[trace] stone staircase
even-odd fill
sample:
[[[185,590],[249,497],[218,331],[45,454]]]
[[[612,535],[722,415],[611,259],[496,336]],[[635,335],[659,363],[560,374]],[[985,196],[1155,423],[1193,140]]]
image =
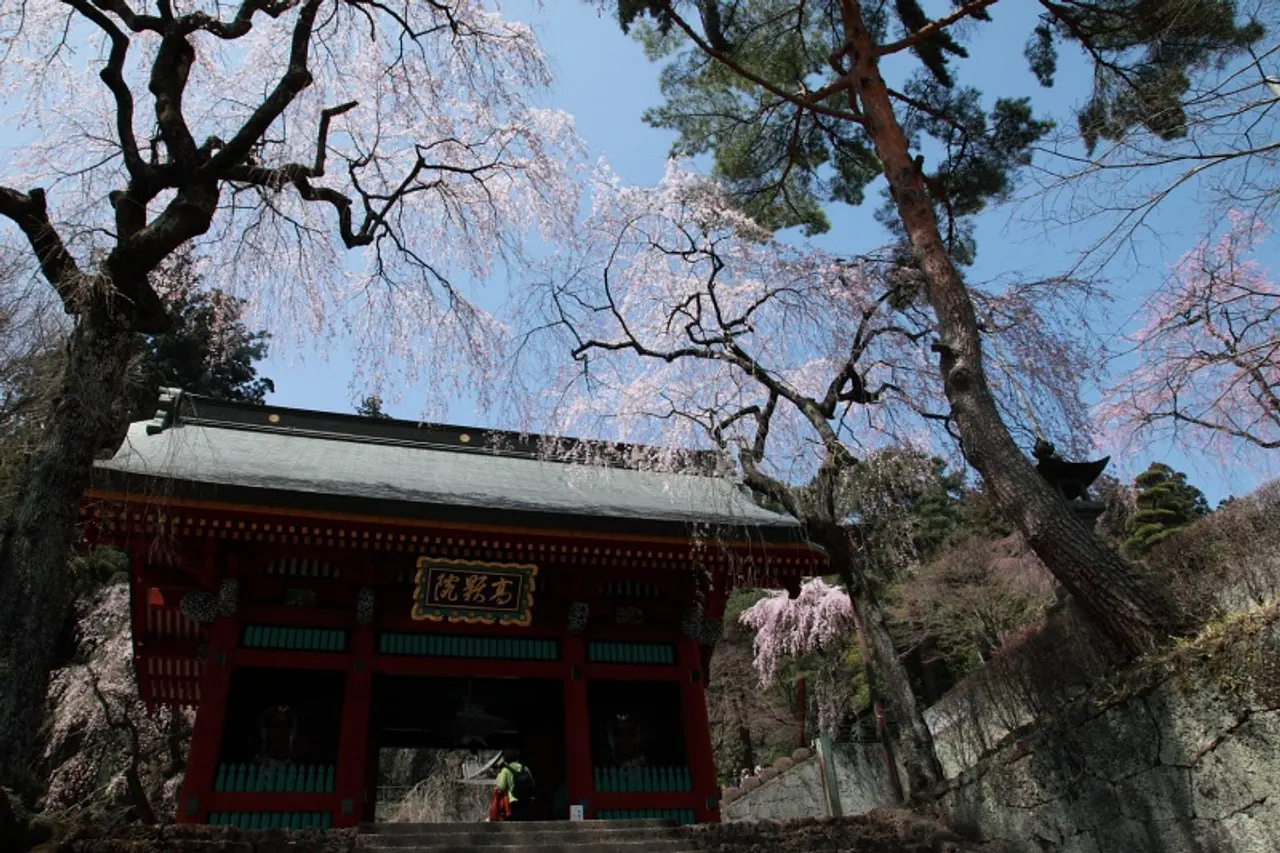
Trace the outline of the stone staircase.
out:
[[[362,828],[357,845],[357,853],[690,853],[695,848],[689,834],[670,822],[649,820],[619,821],[522,823],[424,824],[376,824]]]

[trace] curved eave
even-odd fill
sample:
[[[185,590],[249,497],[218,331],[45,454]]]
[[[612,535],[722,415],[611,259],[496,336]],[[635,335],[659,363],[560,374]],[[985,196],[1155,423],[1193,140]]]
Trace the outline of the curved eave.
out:
[[[801,528],[795,523],[762,524],[755,521],[650,519],[620,517],[589,513],[552,512],[509,508],[498,510],[475,506],[251,487],[160,478],[99,468],[93,474],[86,501],[116,501],[153,507],[214,506],[252,514],[337,517],[360,522],[491,530],[544,535],[593,536],[681,541],[714,539],[718,541],[803,546],[821,550],[806,541]]]

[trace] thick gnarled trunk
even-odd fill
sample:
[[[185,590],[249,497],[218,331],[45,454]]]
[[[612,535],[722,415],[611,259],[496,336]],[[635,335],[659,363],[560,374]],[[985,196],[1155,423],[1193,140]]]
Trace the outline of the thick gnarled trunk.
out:
[[[29,462],[23,487],[0,533],[0,685],[0,783],[26,788],[31,784],[39,731],[45,710],[47,684],[73,591],[69,554],[77,529],[79,508],[95,454],[103,438],[112,434],[124,416],[122,392],[133,343],[132,322],[109,306],[86,311],[71,334],[54,407],[44,427],[43,436]]]
[[[947,252],[921,170],[915,164],[874,53],[874,43],[864,21],[859,0],[841,0],[856,97],[907,234],[923,272],[940,333],[941,370],[945,392],[962,441],[964,457],[982,475],[986,487],[1010,522],[1015,524],[1043,563],[1086,609],[1102,631],[1130,656],[1141,654],[1167,636],[1185,631],[1188,622],[1177,606],[1141,580],[1130,565],[1072,515],[1064,501],[1052,491],[1013,441],[1000,415],[984,373],[980,335],[971,297]]]

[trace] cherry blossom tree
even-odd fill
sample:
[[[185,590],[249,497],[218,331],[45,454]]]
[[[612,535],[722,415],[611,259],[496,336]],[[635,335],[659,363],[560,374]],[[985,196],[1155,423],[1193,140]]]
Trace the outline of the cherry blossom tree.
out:
[[[902,751],[913,791],[941,780],[931,738],[864,571],[865,556],[856,519],[848,517],[843,492],[864,455],[890,443],[954,449],[949,415],[933,362],[936,327],[931,310],[920,299],[920,276],[885,257],[844,258],[780,242],[735,208],[720,188],[673,164],[654,188],[625,187],[604,168],[595,177],[592,214],[576,236],[550,263],[542,284],[524,298],[520,326],[535,329],[520,352],[535,368],[521,395],[539,410],[525,414],[565,433],[604,435],[673,449],[648,461],[655,467],[680,468],[692,447],[719,452],[724,468],[768,502],[797,519],[825,549],[849,590],[870,644],[868,660],[885,686],[904,739]],[[1069,313],[1043,311],[1045,301],[1070,297],[1078,282],[1035,282],[994,292],[977,291],[992,372],[1006,418],[1030,435],[1048,431],[1066,446],[1077,446],[1087,430],[1076,388],[1089,369],[1067,328]],[[546,390],[547,363],[562,366],[551,392]]]
[[[773,591],[741,614],[740,623],[755,633],[753,663],[762,687],[767,689],[775,684],[784,658],[796,658],[814,652],[822,657],[817,687],[817,700],[820,727],[829,732],[841,721],[848,687],[837,682],[838,660],[846,652],[851,632],[858,638],[864,674],[870,693],[873,713],[885,752],[885,763],[891,790],[896,800],[903,801],[905,796],[891,740],[886,735],[885,716],[871,665],[865,630],[847,592],[814,577],[803,584],[794,599],[784,591]]]
[[[1280,450],[1280,283],[1253,256],[1270,231],[1263,221],[1237,212],[1231,215],[1231,227],[1216,240],[1205,240],[1178,260],[1165,284],[1145,302],[1140,329],[1130,337],[1131,348],[1121,355],[1136,356],[1139,363],[1108,390],[1101,411],[1107,423],[1129,442],[1143,443],[1164,439],[1224,458],[1245,447]]]
[[[743,612],[739,620],[741,624],[755,632],[753,661],[762,687],[771,688],[777,681],[783,659],[820,651],[828,651],[844,647],[853,624],[853,613],[849,597],[842,589],[827,583],[822,578],[812,578],[802,584],[796,597],[792,598],[784,591],[772,591]]]
[[[483,368],[500,328],[465,296],[467,284],[521,259],[527,236],[558,237],[578,209],[573,167],[580,148],[567,115],[533,106],[529,95],[551,81],[544,58],[529,27],[505,19],[478,0],[16,0],[0,5],[0,88],[22,102],[13,114],[17,144],[0,169],[0,217],[9,248],[19,246],[74,323],[51,415],[32,460],[26,488],[0,535],[0,781],[18,782],[33,757],[30,720],[39,716],[57,624],[67,598],[67,550],[73,536],[78,501],[98,445],[124,418],[122,390],[133,334],[164,331],[169,319],[152,277],[158,265],[186,244],[208,260],[203,284],[251,301],[278,341],[350,333],[369,373],[432,368],[433,378],[460,377],[468,364]]]
[[[109,585],[82,602],[77,609],[79,632],[75,661],[52,673],[48,695],[51,712],[43,757],[50,770],[49,786],[45,796],[45,809],[68,813],[104,808],[131,809],[142,822],[155,822],[158,814],[173,813],[185,763],[185,747],[194,715],[189,710],[162,708],[150,713],[141,700],[133,667],[128,583],[120,582]]]

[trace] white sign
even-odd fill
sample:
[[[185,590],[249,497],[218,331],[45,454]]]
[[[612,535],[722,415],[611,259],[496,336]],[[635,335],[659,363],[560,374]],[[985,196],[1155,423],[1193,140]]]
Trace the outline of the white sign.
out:
[[[570,805],[570,821],[584,821],[584,807],[581,805]]]

